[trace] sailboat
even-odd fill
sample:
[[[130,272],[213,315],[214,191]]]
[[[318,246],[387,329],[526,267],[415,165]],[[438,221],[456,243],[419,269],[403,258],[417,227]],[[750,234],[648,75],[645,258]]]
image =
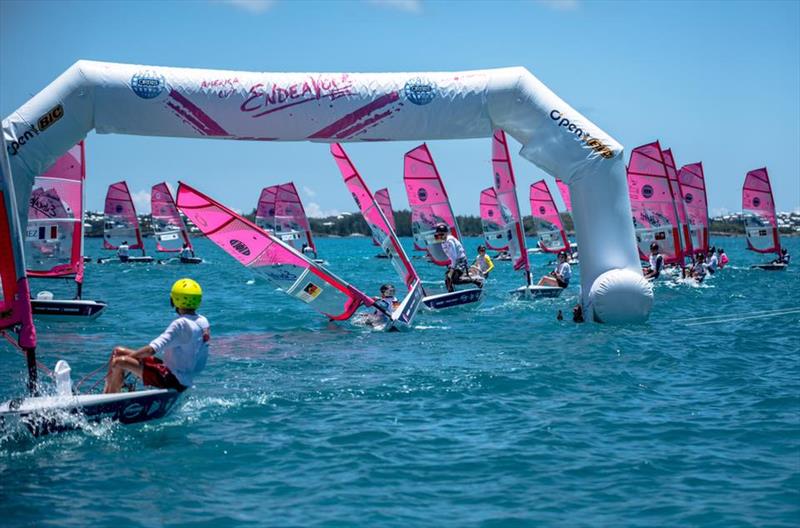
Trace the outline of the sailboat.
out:
[[[709,249],[709,224],[706,188],[702,163],[698,162],[682,166],[678,173],[678,180],[688,219],[691,247],[694,252],[707,254]]]
[[[494,176],[494,187],[500,208],[505,236],[515,271],[523,271],[526,284],[509,293],[524,298],[551,297],[559,297],[564,289],[554,286],[536,285],[532,284],[529,256],[526,247],[525,234],[516,189],[516,184],[505,134],[503,130],[499,129],[494,131],[492,143],[492,164]]]
[[[683,264],[683,257],[680,234],[678,214],[672,191],[667,168],[659,142],[655,141],[632,150],[627,171],[628,183],[632,212],[632,216],[640,259],[646,262],[649,258],[651,244],[657,243],[666,264]]]
[[[208,238],[242,265],[249,268],[275,285],[288,295],[300,300],[332,320],[341,321],[349,319],[361,305],[371,307],[375,304],[373,299],[324,268],[286,242],[185,183],[180,183],[177,194],[177,206]]]
[[[663,158],[666,165],[670,188],[677,213],[681,252],[681,259],[680,263],[682,267],[686,264],[686,259],[693,260],[693,250],[687,210],[683,197],[673,154],[671,149],[662,149]]]
[[[275,198],[275,235],[279,238],[299,251],[310,255],[311,259],[319,264],[325,264],[324,260],[317,258],[317,249],[314,242],[309,222],[299,195],[293,182],[289,182],[278,186]]]
[[[570,244],[565,231],[557,208],[546,182],[543,179],[531,184],[529,198],[532,216],[537,233],[539,249],[547,253],[569,252]]]
[[[387,188],[382,188],[374,193],[374,198],[384,215],[393,231],[396,233],[396,225],[390,196]],[[376,255],[376,258],[386,258],[386,253],[382,251]],[[379,246],[381,245],[377,239],[373,236],[373,244]]]
[[[442,243],[435,240],[435,225],[442,223],[448,226],[451,235],[462,241],[461,234],[445,188],[430,152],[425,143],[406,153],[404,157],[404,182],[412,214],[412,232],[415,238],[415,243],[423,244],[430,261],[439,266],[448,266],[450,261],[442,247]],[[426,307],[433,309],[449,308],[477,302],[482,298],[482,289],[474,286],[458,290],[436,294],[426,295],[423,301]]]
[[[185,224],[178,211],[170,190],[166,183],[162,182],[153,186],[151,190],[151,209],[152,223],[157,251],[169,253],[177,253],[182,251],[184,246],[193,251],[193,247]],[[202,262],[202,258],[193,256],[189,257],[180,256],[180,262],[184,264],[197,264]]]
[[[752,170],[747,173],[742,190],[742,207],[744,215],[745,230],[748,250],[763,254],[774,253],[781,258],[781,246],[774,201],[771,185],[766,167]],[[771,262],[773,263],[758,264],[751,267],[767,270],[782,270],[786,268],[786,264],[781,262]]]
[[[479,204],[482,230],[485,244],[488,249],[501,252],[494,258],[497,260],[510,260],[510,256],[507,252],[508,248],[506,241],[505,232],[500,223],[501,219],[500,209],[494,187],[490,187],[481,191]]]
[[[126,181],[120,181],[109,186],[106,196],[104,211],[104,249],[116,251],[123,242],[129,242],[128,246],[130,250],[139,249],[143,252],[141,256],[129,256],[126,262],[135,263],[149,263],[154,261],[153,257],[146,255],[137,214]],[[97,259],[99,263],[109,262],[116,259],[112,258]]]
[[[276,199],[279,185],[273,185],[262,189],[256,209],[255,220],[256,225],[272,234],[275,232],[275,215]]]
[[[64,300],[52,298],[52,293],[43,291],[31,301],[33,313],[36,317],[62,321],[89,320],[98,317],[107,306],[106,302],[81,299],[84,273],[83,244],[83,193],[85,177],[84,144],[82,140],[56,161],[54,165],[43,175],[36,177],[30,200],[25,241],[26,264],[28,276],[32,278],[73,278],[76,285],[75,299]]]
[[[420,279],[409,258],[397,237],[392,224],[343,149],[339,144],[333,143],[330,147],[331,152],[344,180],[345,184],[353,197],[371,231],[373,238],[379,245],[407,289],[407,293],[397,308],[393,312],[384,329],[395,328],[406,328],[410,327],[422,301],[423,291]]]
[[[14,188],[5,146],[0,153],[0,253],[3,257],[0,275],[0,331],[26,358],[28,375],[27,386],[28,396],[0,403],[0,426],[11,429],[18,423],[25,425],[35,435],[80,427],[89,421],[112,420],[124,423],[135,423],[161,418],[173,409],[179,397],[178,391],[163,389],[145,390],[112,394],[73,394],[71,383],[66,377],[68,370],[56,368],[57,375],[61,376],[55,396],[41,396],[37,370],[36,349],[37,344],[26,271],[20,219],[17,213]]]

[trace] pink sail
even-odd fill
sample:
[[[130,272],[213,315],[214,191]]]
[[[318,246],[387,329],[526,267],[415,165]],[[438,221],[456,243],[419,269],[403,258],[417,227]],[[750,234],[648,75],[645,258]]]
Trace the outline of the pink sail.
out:
[[[461,240],[461,235],[443,183],[430,153],[426,145],[422,144],[404,155],[404,182],[412,214],[412,231],[415,241],[415,246],[424,247],[433,263],[442,266],[448,266],[449,259],[444,253],[441,243],[435,241],[434,234],[435,226],[440,223],[446,224],[450,229],[452,235]]]
[[[275,234],[282,240],[298,250],[302,250],[304,246],[311,248],[316,254],[316,248],[313,240],[309,223],[301,200],[294,184],[290,182],[278,186],[275,202]]]
[[[702,162],[684,165],[678,172],[678,178],[684,203],[686,208],[693,251],[707,253],[709,248],[709,227],[707,197]]]
[[[180,183],[177,195],[177,206],[207,237],[237,261],[275,284],[287,294],[299,299],[333,320],[347,320],[362,305],[373,306],[372,299],[306,257],[290,245],[263,230],[253,223],[184,183]]]
[[[16,205],[16,197],[12,179],[7,150],[3,141],[0,157],[0,256],[0,326],[0,330],[15,328],[18,334],[18,345],[27,351],[29,379],[29,385],[32,389],[36,376],[35,358],[36,334],[33,322],[29,287],[27,279],[22,237]]]
[[[506,233],[506,239],[514,266],[514,270],[525,269],[528,282],[530,282],[529,272],[530,266],[526,246],[525,235],[516,190],[516,185],[505,133],[499,129],[494,131],[492,146],[492,163],[494,175],[494,186],[501,211],[503,227]]]
[[[394,214],[390,196],[387,188],[382,188],[375,192],[374,195],[375,200],[382,211],[392,229],[396,234],[396,226]]]
[[[151,206],[152,224],[158,252],[179,252],[185,243],[190,249],[192,246],[186,226],[178,211],[170,191],[166,183],[160,183],[153,186],[151,190]]]
[[[126,240],[130,249],[141,249],[144,254],[144,247],[137,215],[126,181],[122,181],[110,185],[106,195],[104,213],[104,249],[116,249]]]
[[[781,245],[778,230],[774,199],[768,174],[766,167],[747,172],[742,191],[742,208],[744,216],[748,249],[760,253],[773,253],[781,254]]]
[[[569,250],[569,242],[557,208],[546,182],[542,179],[531,185],[529,197],[533,220],[536,226],[539,246],[544,252],[555,253]]]
[[[276,199],[279,185],[273,185],[262,189],[256,209],[255,222],[258,226],[272,233],[275,231],[275,217]]]
[[[568,185],[561,180],[556,178],[556,185],[558,189],[563,201],[567,212],[572,212],[570,193]]]
[[[667,169],[670,184],[670,188],[677,213],[679,224],[679,230],[681,242],[681,252],[683,258],[691,258],[693,254],[692,242],[689,227],[687,210],[682,195],[675,162],[671,149],[664,149],[662,153]]]
[[[398,274],[410,292],[420,280],[417,273],[399,241],[391,224],[360,175],[345,152],[341,145],[335,143],[330,146],[331,152],[343,177],[345,183],[360,210],[372,233],[373,237],[383,249]]]
[[[32,277],[74,277],[78,284],[82,283],[84,266],[83,261],[83,191],[85,175],[84,152],[84,145],[82,141],[58,159],[54,165],[43,175],[36,177],[29,204],[28,219],[25,241],[25,252],[28,275]]]
[[[667,263],[683,262],[682,257],[677,215],[672,196],[667,169],[658,140],[657,141],[637,147],[632,151],[627,173],[632,215],[640,256],[643,260],[647,260],[650,253],[650,244],[656,242]]]
[[[494,188],[490,187],[481,191],[480,198],[480,211],[481,221],[485,244],[487,248],[497,251],[504,251],[508,250],[508,246],[506,242],[505,231],[502,224],[501,211],[497,200],[497,196]]]

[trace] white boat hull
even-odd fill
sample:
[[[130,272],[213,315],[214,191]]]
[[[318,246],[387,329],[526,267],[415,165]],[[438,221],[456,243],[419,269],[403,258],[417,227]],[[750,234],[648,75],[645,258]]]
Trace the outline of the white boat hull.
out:
[[[560,296],[564,289],[560,287],[547,286],[533,285],[528,286],[524,286],[511,291],[510,293],[522,299],[529,298],[555,298]]]
[[[91,300],[65,300],[43,299],[31,299],[32,314],[38,319],[52,321],[88,321],[93,320],[99,316],[107,306],[106,302]]]
[[[458,290],[451,292],[447,292],[423,297],[422,301],[426,308],[434,310],[452,308],[474,303],[481,301],[483,290],[479,288],[467,288],[469,289]]]

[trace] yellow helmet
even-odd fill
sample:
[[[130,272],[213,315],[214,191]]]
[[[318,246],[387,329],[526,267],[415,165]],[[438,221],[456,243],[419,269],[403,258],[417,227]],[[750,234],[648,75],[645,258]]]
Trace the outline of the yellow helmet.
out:
[[[202,298],[202,290],[199,284],[195,281],[189,278],[183,278],[176,281],[171,288],[170,299],[174,307],[182,309],[196,309],[200,306]]]

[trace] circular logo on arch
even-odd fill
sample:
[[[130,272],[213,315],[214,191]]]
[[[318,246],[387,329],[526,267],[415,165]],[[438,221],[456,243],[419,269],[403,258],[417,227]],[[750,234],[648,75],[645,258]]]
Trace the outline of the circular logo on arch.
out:
[[[758,207],[761,205],[761,201],[759,197],[754,197],[752,201],[752,203],[754,207]]]
[[[653,187],[648,184],[642,187],[642,193],[643,197],[648,199],[652,197],[654,193],[654,191]]]
[[[408,81],[404,87],[404,93],[406,98],[412,103],[420,106],[428,104],[436,97],[437,91],[435,84],[429,81],[419,78],[415,78]]]
[[[428,196],[427,190],[423,188],[419,188],[417,194],[418,198],[421,202],[425,202],[427,200]]]
[[[146,99],[152,99],[158,97],[164,89],[166,84],[164,76],[152,71],[142,71],[133,75],[131,79],[131,87],[135,94],[141,98]]]
[[[694,199],[692,194],[691,193],[687,193],[684,198],[685,202],[689,204],[692,203],[693,199]]]

